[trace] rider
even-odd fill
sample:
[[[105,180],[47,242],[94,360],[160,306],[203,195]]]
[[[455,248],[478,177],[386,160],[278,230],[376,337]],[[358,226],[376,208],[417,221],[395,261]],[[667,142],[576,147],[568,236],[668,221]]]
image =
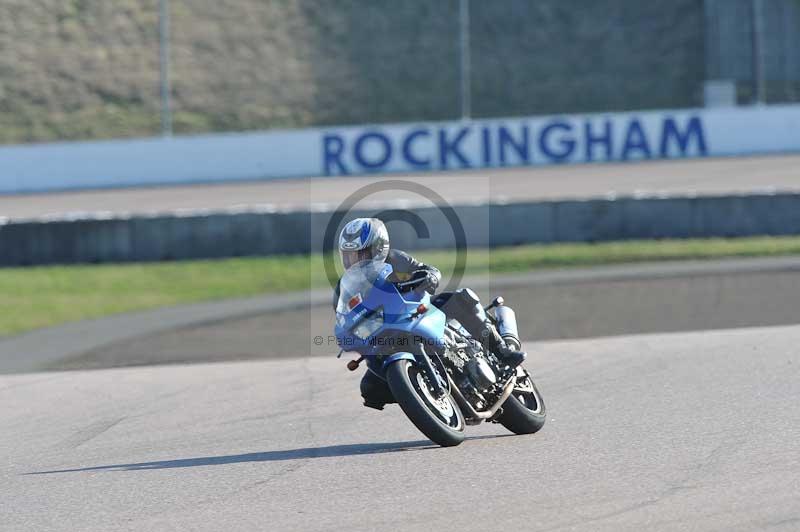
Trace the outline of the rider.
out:
[[[375,218],[358,218],[349,222],[342,231],[339,238],[339,248],[344,268],[348,269],[359,262],[381,260],[392,266],[392,273],[387,279],[395,284],[416,281],[415,288],[434,294],[441,280],[441,274],[437,268],[422,263],[403,251],[390,249],[388,232],[383,222]],[[478,309],[479,301],[474,292],[467,288],[450,293],[442,293],[432,299],[433,304],[443,310],[449,319],[455,319],[477,340],[487,349],[497,355],[504,363],[513,368],[522,363],[526,357],[526,353],[509,348],[492,323],[484,319]],[[365,406],[381,410],[385,404],[395,402],[385,382],[367,370],[361,381],[361,392]],[[338,300],[339,288],[337,284],[333,302],[335,309]]]

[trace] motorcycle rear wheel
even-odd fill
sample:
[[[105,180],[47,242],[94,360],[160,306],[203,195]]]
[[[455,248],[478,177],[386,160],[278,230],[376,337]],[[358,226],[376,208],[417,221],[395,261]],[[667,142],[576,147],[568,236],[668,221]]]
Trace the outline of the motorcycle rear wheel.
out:
[[[439,400],[435,399],[427,383],[427,379],[417,366],[408,360],[400,360],[391,364],[386,372],[387,381],[391,391],[404,413],[421,432],[436,444],[446,447],[459,445],[464,439],[465,421],[462,413],[457,404],[449,394]]]
[[[537,432],[544,426],[546,419],[546,408],[543,400],[535,384],[529,374],[523,370],[525,375],[502,406],[503,411],[497,420],[506,428],[517,435],[531,434]]]

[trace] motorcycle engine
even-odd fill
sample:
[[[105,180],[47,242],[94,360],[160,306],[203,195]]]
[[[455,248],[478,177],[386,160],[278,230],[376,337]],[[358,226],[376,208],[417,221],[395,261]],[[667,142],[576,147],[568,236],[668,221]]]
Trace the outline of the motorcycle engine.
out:
[[[490,388],[496,384],[497,378],[494,372],[488,363],[482,358],[473,358],[467,362],[466,366],[469,377],[474,385],[480,390],[485,390]]]
[[[445,329],[445,341],[444,358],[449,362],[449,366],[456,370],[459,374],[463,374],[466,365],[471,358],[470,354],[466,352],[470,345],[467,340],[461,337],[449,328]]]
[[[487,403],[484,393],[491,391],[497,383],[497,377],[490,361],[487,361],[483,348],[478,343],[471,339],[463,336],[455,331],[448,329],[445,335],[446,341],[446,347],[443,354],[451,377],[468,400],[478,409],[483,408]]]

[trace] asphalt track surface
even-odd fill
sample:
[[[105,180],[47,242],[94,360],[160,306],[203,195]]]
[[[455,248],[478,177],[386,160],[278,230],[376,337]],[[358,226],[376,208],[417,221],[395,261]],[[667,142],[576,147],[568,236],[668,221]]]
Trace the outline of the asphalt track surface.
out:
[[[793,324],[800,323],[796,302],[800,299],[800,257],[780,257],[646,263],[544,271],[464,278],[460,284],[472,287],[486,300],[501,294],[517,310],[522,337],[533,341],[646,333]],[[44,370],[102,368],[150,364],[211,362],[327,355],[336,348],[326,344],[318,346],[311,341],[318,335],[328,335],[332,327],[331,292],[328,288],[306,293],[274,294],[142,311],[65,324],[0,339],[0,373],[20,373]]]
[[[767,258],[634,265],[542,272],[465,281],[464,285],[473,287],[485,302],[500,294],[517,313],[521,338],[535,341],[663,332],[795,324],[800,323],[800,257]],[[66,355],[67,334],[50,360],[40,360],[39,369],[86,369],[148,364],[208,362],[325,356],[339,351],[334,341],[327,338],[334,326],[329,294],[324,292],[299,305],[273,306],[270,311],[219,316],[216,321],[202,321],[150,332],[103,342],[90,350],[85,342],[87,329],[80,330],[81,349],[72,349],[72,355]],[[0,342],[0,371],[7,370],[13,356],[3,357],[4,352],[25,353],[24,357],[15,357],[18,363],[32,362],[38,349],[22,338],[15,343]],[[100,336],[89,332],[89,339]]]
[[[400,179],[421,184],[435,191],[451,204],[507,201],[546,200],[621,195],[709,195],[800,191],[800,155],[680,160],[622,164],[616,163],[472,170],[427,174],[299,179],[213,185],[195,185],[0,196],[0,217],[21,218],[85,216],[89,213],[111,215],[162,213],[178,210],[212,210],[239,209],[259,205],[266,208],[287,209],[331,208],[337,206],[349,195],[363,186],[384,180]],[[360,205],[366,206],[371,203],[424,202],[429,200],[424,193],[392,191],[372,195]]]
[[[539,345],[531,364],[549,409],[544,430],[533,436],[510,436],[499,424],[468,427],[470,439],[457,448],[436,449],[417,432],[396,406],[379,413],[359,406],[356,374],[346,372],[342,360],[323,358],[0,376],[0,457],[0,530],[99,530],[366,530],[542,530],[632,531],[651,530],[797,530],[800,525],[800,326],[553,342]]]

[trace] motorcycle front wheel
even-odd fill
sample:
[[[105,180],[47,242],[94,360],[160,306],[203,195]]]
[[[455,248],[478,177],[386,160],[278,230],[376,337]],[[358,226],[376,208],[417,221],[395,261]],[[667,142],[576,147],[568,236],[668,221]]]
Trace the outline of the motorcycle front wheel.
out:
[[[386,372],[387,381],[391,391],[404,413],[421,432],[436,444],[446,447],[459,445],[464,439],[465,424],[463,415],[458,406],[449,394],[440,399],[436,398],[425,374],[414,364],[407,360],[400,360],[391,364]]]

